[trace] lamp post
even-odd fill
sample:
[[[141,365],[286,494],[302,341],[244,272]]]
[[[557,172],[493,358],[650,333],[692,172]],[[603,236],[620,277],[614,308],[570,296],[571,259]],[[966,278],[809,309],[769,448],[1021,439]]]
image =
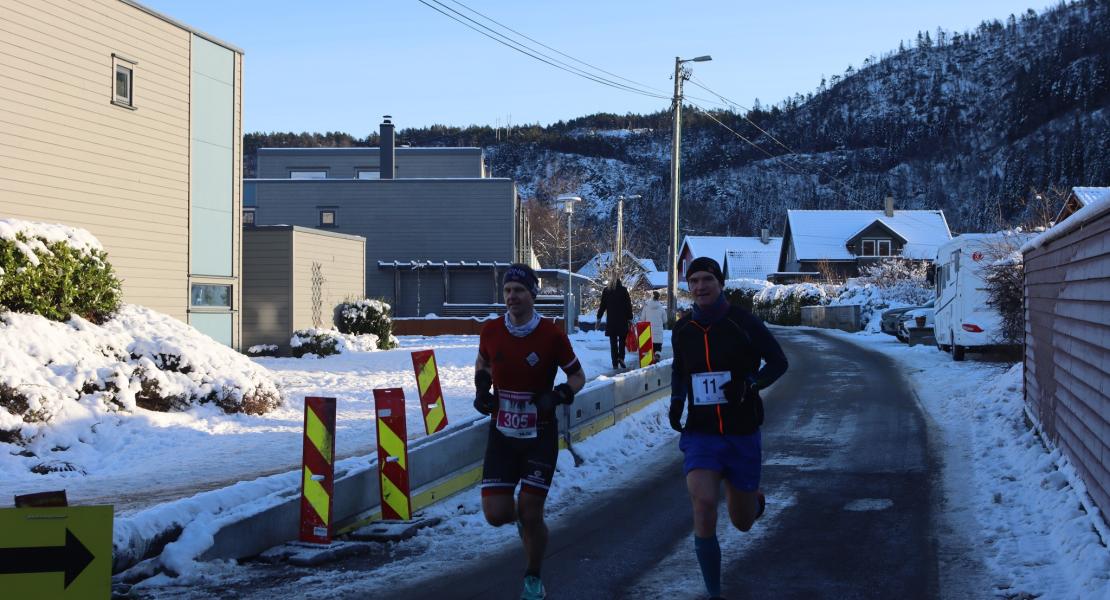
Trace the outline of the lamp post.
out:
[[[564,303],[565,307],[565,329],[568,336],[572,331],[572,306],[574,299],[574,295],[572,291],[572,225],[573,207],[574,203],[582,201],[580,197],[568,194],[562,194],[557,197],[557,202],[562,202],[564,211],[567,215],[567,228],[568,238],[567,259],[568,263],[567,276],[567,286],[565,292]]]
[[[622,195],[618,197],[616,235],[614,258],[615,264],[615,272],[619,278],[623,275],[622,263],[623,253],[623,204],[624,200],[629,200],[640,199],[641,195],[632,195],[626,196]]]
[[[671,184],[672,190],[670,220],[670,233],[668,263],[668,293],[667,316],[669,321],[673,322],[675,318],[677,294],[677,276],[680,187],[679,183],[680,171],[681,112],[682,100],[682,83],[689,75],[689,71],[682,66],[685,62],[703,62],[712,60],[711,56],[705,55],[690,59],[675,58],[673,110],[673,124]]]

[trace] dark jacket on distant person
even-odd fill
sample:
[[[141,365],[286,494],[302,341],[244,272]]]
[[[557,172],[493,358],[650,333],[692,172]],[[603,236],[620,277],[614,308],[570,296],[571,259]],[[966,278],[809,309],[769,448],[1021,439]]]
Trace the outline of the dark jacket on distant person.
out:
[[[622,337],[628,334],[629,328],[629,323],[633,317],[633,311],[629,291],[619,282],[613,287],[607,287],[603,290],[596,321],[600,323],[603,315],[608,311],[608,317],[605,329],[606,336],[613,337]]]

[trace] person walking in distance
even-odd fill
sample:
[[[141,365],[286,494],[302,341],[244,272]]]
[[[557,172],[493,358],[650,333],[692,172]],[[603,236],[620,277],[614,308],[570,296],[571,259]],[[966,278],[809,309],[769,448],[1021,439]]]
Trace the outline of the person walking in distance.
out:
[[[748,531],[765,510],[765,498],[759,486],[761,471],[761,442],[760,429],[764,416],[762,400],[759,393],[785,373],[789,364],[780,346],[761,320],[740,307],[730,305],[723,294],[724,277],[718,263],[711,258],[700,257],[691,262],[686,277],[694,302],[692,312],[674,325],[671,336],[673,353],[672,390],[669,418],[672,428],[681,433],[680,448],[684,454],[684,471],[693,509],[695,552],[708,594],[713,598],[720,598],[720,548],[716,535],[718,499],[723,478],[728,512],[732,524],[740,531]],[[685,425],[681,421],[684,409],[688,412]]]
[[[503,289],[507,311],[504,318],[489,321],[482,327],[475,369],[475,409],[491,417],[481,485],[482,509],[487,522],[496,527],[516,521],[526,556],[527,563],[521,600],[537,600],[546,597],[540,574],[549,534],[543,516],[546,497],[553,478],[558,451],[558,428],[555,411],[556,405],[573,403],[575,394],[585,385],[585,375],[566,335],[553,321],[543,318],[533,309],[539,281],[531,268],[522,264],[512,264],[503,276]],[[566,374],[567,382],[554,385],[558,368]],[[519,483],[519,494],[514,498]]]
[[[597,315],[597,323],[601,322],[602,317],[608,312],[608,317],[605,327],[605,335],[609,338],[612,364],[613,368],[626,368],[624,360],[625,353],[624,342],[630,328],[633,312],[629,293],[618,277],[614,276],[609,285],[603,290]]]
[[[640,313],[640,321],[650,323],[653,346],[653,351],[654,363],[659,361],[663,345],[662,341],[664,337],[664,324],[666,317],[666,308],[660,301],[660,295],[658,291],[653,291],[651,300],[646,301]]]

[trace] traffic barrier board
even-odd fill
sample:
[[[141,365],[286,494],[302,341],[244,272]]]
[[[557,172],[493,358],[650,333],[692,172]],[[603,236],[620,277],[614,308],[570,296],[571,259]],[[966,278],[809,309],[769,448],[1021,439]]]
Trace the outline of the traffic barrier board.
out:
[[[419,395],[425,426],[426,434],[430,435],[444,429],[448,422],[438,374],[434,350],[424,350],[410,353],[416,374]]]
[[[109,506],[83,506],[77,507],[0,509],[0,588],[5,598],[105,599],[111,596],[112,538],[113,507]]]
[[[381,507],[382,518],[388,520],[410,520],[412,515],[409,482],[407,442],[407,430],[404,395],[402,388],[374,389],[377,429],[378,455],[378,469],[380,481]]]
[[[643,368],[651,365],[654,361],[654,347],[650,322],[640,322],[636,324],[636,329],[638,337],[639,367]]]
[[[327,544],[331,543],[331,514],[333,505],[335,424],[336,418],[336,398],[306,397],[305,402],[302,473],[302,491],[300,517],[299,539],[304,542]]]

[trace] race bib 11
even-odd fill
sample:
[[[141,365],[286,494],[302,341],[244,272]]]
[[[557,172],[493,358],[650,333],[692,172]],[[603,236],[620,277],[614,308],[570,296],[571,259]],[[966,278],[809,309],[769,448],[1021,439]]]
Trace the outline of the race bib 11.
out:
[[[535,438],[537,434],[537,407],[532,401],[533,394],[525,392],[516,392],[505,390],[498,390],[499,405],[496,426],[505,436],[517,438]]]
[[[723,404],[727,402],[722,386],[731,380],[731,372],[705,372],[692,374],[692,382],[695,405],[712,405]]]

